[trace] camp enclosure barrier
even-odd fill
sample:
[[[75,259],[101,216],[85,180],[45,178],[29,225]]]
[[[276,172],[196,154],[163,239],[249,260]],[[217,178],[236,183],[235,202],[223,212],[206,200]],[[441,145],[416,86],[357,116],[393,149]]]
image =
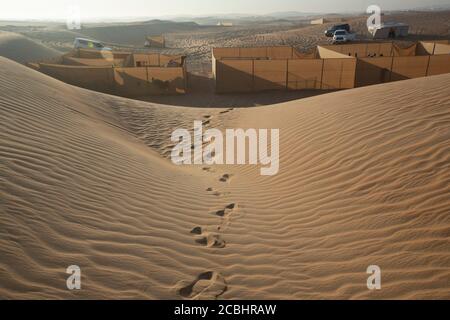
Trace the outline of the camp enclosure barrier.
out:
[[[373,57],[388,57],[393,55],[393,43],[389,42],[390,43],[368,43],[354,44],[332,45],[326,45],[320,46],[329,50],[337,52],[347,56],[350,56],[358,58]]]
[[[450,46],[449,41],[438,41],[434,42],[419,42],[418,45],[417,55],[437,55],[450,54]]]
[[[112,51],[102,51],[86,49],[76,49],[65,55],[63,55],[59,64],[79,66],[113,66],[122,67],[165,67],[169,66],[174,67],[178,66],[180,67],[184,65],[184,57],[180,55],[175,56],[156,53],[136,53]]]
[[[322,47],[342,54],[357,57],[356,76],[356,86],[358,87],[388,82],[428,76],[446,73],[450,72],[450,45],[446,42],[421,42],[415,43],[407,47],[400,47],[395,42],[381,43],[373,43],[334,45]]]
[[[124,59],[94,59],[78,58],[67,56],[63,56],[62,59],[62,63],[60,63],[64,65],[79,66],[111,66],[109,67],[116,66],[122,66],[124,63]]]
[[[394,57],[391,72],[391,81],[395,81],[402,80],[424,77],[427,75],[427,71],[429,59],[430,56],[412,56],[410,57]]]
[[[427,76],[439,75],[440,74],[450,73],[450,54],[445,54],[447,55],[436,55],[430,56],[430,60],[428,68]]]
[[[111,57],[114,59],[125,59],[132,54],[132,52],[122,51],[99,50],[87,49],[74,49],[69,53],[65,56],[75,57],[73,58],[92,59],[105,59],[105,57]]]
[[[213,74],[216,84],[216,92],[220,93],[235,92],[254,92],[270,90],[278,90],[325,89],[329,90],[353,88],[355,84],[355,77],[356,59],[335,52],[324,48],[310,54],[303,54],[291,47],[257,47],[253,48],[213,48]]]
[[[114,68],[114,90],[117,94],[129,97],[136,97],[149,95],[172,94],[181,94],[186,93],[186,87],[184,69],[182,68],[145,67],[138,67],[134,68]]]
[[[423,42],[415,43],[407,47],[401,47],[392,42],[378,42],[324,46],[318,46],[315,52],[309,55],[303,55],[293,48],[289,47],[226,48],[218,48],[212,50],[212,70],[216,85],[216,92],[220,93],[237,92],[255,92],[267,90],[281,90],[321,89],[325,90],[346,89],[388,82],[442,74],[450,72],[450,46],[446,40],[441,42]]]
[[[355,88],[355,71],[356,61],[353,59],[338,59],[287,60],[224,60],[216,62],[216,92],[220,93],[233,92],[253,92],[271,90],[284,90],[319,89],[330,90]]]
[[[229,59],[237,60],[238,59],[263,59],[267,60],[290,59],[303,58],[309,56],[299,53],[295,48],[288,46],[276,46],[272,47],[260,47],[238,48],[213,48],[213,55],[216,60]]]
[[[143,67],[139,68],[129,67],[118,68],[110,67],[72,66],[45,64],[40,63],[39,66],[39,71],[67,83],[88,89],[132,98],[150,95],[179,94],[186,93],[185,72],[184,68],[177,68]]]
[[[413,44],[407,47],[403,48],[392,42],[381,42],[379,43],[376,42],[372,43],[349,44],[337,45],[326,45],[321,47],[346,55],[358,58],[390,57],[395,56],[416,56],[418,49],[418,44]]]
[[[30,67],[67,83],[88,89],[132,98],[153,95],[180,94],[186,93],[186,72],[184,56],[173,56],[156,53],[137,53],[113,51],[108,50],[102,51],[87,49],[75,49],[56,60],[43,63],[29,64]]]
[[[174,66],[179,66],[181,67],[184,63],[184,56],[171,56],[157,53],[143,54],[135,53],[131,55],[127,65],[125,66],[144,67],[166,67],[171,64]]]
[[[321,89],[333,90],[338,89],[346,89],[355,88],[356,59],[341,59],[323,59],[323,63],[324,65],[323,69],[322,84]]]
[[[310,60],[288,60],[288,83],[287,85],[289,90],[314,89],[321,89],[322,84],[322,80],[323,60],[319,59],[314,59]]]
[[[391,71],[393,63],[393,57],[375,57],[373,58],[362,58],[358,59],[357,63],[356,74],[356,86],[359,87],[373,85],[381,83],[389,82],[391,77]]]
[[[393,42],[381,42],[354,44],[332,45],[326,45],[321,47],[350,56],[359,58],[374,57],[387,57],[398,56],[402,57],[407,56],[438,55],[445,54],[450,54],[450,46],[448,41],[436,41],[430,42],[420,41],[422,42],[414,43],[407,47],[401,47]]]
[[[40,63],[39,66],[39,71],[59,80],[70,84],[88,89],[107,93],[111,93],[114,85],[114,69],[111,67],[94,67],[90,66],[86,67],[60,65]]]
[[[436,75],[450,73],[450,54],[445,54],[443,55],[415,56],[366,58],[358,59],[356,70],[356,86],[358,87],[382,83],[416,78]]]

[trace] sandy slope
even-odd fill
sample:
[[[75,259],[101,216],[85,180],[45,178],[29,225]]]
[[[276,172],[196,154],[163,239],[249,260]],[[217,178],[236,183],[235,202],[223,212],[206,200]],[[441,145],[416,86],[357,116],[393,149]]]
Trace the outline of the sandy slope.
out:
[[[41,61],[40,60],[61,56],[60,52],[54,49],[49,48],[24,36],[15,33],[7,32],[0,31],[0,56],[8,58],[21,63]]]
[[[162,106],[104,95],[72,87],[0,57],[0,154],[1,158],[0,257],[0,298],[7,298],[306,298],[450,298],[450,215],[449,94],[450,74],[341,92],[273,106],[244,109],[199,109]],[[193,119],[204,120],[206,126],[223,128],[246,127],[281,129],[281,169],[276,177],[260,177],[258,167],[176,167],[166,158],[171,147],[168,135],[177,127],[192,127]],[[78,264],[83,272],[82,291],[71,292],[65,289],[65,267]],[[366,267],[378,264],[383,270],[383,290],[371,293],[366,287]],[[225,174],[229,175],[225,182],[219,180]]]

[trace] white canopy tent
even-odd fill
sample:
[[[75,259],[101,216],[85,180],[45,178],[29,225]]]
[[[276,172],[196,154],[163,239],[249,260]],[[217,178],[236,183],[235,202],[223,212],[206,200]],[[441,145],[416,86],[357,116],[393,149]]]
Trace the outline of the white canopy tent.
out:
[[[370,26],[368,29],[369,31],[375,39],[384,39],[391,38],[404,37],[408,36],[409,32],[409,25],[402,23],[398,23],[393,22],[389,23],[385,23],[380,25],[374,26]]]

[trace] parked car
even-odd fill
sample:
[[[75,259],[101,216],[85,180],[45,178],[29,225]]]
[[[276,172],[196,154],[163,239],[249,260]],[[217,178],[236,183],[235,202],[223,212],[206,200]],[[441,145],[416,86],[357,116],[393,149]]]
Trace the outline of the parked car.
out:
[[[336,30],[333,37],[333,44],[340,43],[344,43],[348,42],[353,41],[356,39],[356,34],[348,32],[347,30]]]
[[[350,28],[351,29],[349,24],[341,24],[339,25],[335,25],[329,29],[325,31],[325,36],[328,37],[333,37],[335,32],[338,30],[345,30],[348,32],[350,32]]]
[[[74,48],[77,49],[89,49],[103,51],[112,51],[112,49],[105,46],[101,43],[101,42],[89,39],[80,38],[76,38],[74,42]]]

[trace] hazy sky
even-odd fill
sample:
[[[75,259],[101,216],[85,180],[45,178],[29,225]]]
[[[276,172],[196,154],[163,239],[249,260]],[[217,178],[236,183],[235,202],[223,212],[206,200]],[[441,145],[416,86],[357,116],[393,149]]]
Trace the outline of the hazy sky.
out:
[[[82,18],[107,17],[151,17],[169,15],[198,15],[234,13],[257,14],[262,14],[274,12],[294,11],[311,12],[330,12],[363,11],[371,4],[377,4],[384,10],[401,9],[409,9],[426,5],[450,5],[450,0],[338,0],[206,0],[1,0],[0,9],[0,19],[54,19],[65,20],[69,6],[75,4],[79,6]]]

